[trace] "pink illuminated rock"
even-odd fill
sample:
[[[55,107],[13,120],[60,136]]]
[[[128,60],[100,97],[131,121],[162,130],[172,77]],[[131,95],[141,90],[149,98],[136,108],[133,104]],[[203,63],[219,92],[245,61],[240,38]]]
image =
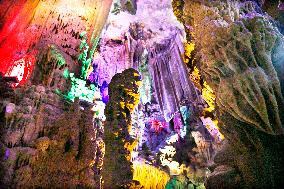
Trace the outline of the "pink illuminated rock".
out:
[[[63,51],[72,57],[76,57],[78,54],[78,47],[80,43],[79,34],[85,30],[88,34],[88,39],[91,44],[94,40],[90,36],[98,37],[104,25],[111,6],[112,0],[88,0],[80,2],[74,0],[66,1],[62,0],[56,1],[43,1],[23,0],[12,3],[7,0],[2,1],[0,6],[1,18],[3,23],[0,28],[0,71],[5,75],[10,75],[11,70],[18,66],[18,61],[22,61],[25,56],[35,57],[40,49],[44,48],[47,44],[53,44],[59,47]],[[34,66],[35,60],[30,61],[30,69],[25,65],[23,76],[21,84],[25,83],[29,77]]]
[[[280,9],[278,10],[284,11],[284,3],[280,3],[278,7]]]

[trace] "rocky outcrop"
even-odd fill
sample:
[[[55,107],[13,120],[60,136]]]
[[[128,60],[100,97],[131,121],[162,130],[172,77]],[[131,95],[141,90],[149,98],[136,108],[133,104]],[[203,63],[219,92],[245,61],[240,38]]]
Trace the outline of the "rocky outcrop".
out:
[[[222,132],[234,149],[234,166],[240,176],[239,183],[242,187],[261,188],[265,187],[276,188],[282,186],[283,180],[278,176],[283,174],[283,149],[280,147],[283,143],[283,127],[284,123],[283,110],[283,69],[284,59],[279,50],[283,43],[283,37],[274,25],[270,18],[263,14],[263,13],[256,3],[252,1],[240,2],[214,2],[184,1],[183,13],[181,19],[194,37],[192,42],[196,43],[196,57],[201,74],[216,94],[216,101],[215,103]],[[207,185],[210,189],[210,184],[215,182],[214,175],[208,179]],[[219,188],[226,188],[226,184],[222,185],[223,179],[219,178]],[[268,140],[275,141],[275,146],[267,146]],[[231,172],[227,170],[219,173]],[[263,168],[259,167],[263,164]]]
[[[131,118],[131,114],[134,110],[137,105],[138,105],[140,96],[138,90],[141,83],[141,79],[139,73],[135,70],[131,68],[126,70],[119,74],[116,74],[112,79],[109,86],[109,94],[110,98],[109,102],[106,107],[105,112],[106,116],[105,129],[105,134],[104,139],[106,148],[105,155],[103,172],[104,186],[105,188],[128,187],[134,184],[132,180],[133,178],[133,167],[131,161],[131,153],[137,144],[136,140],[130,136],[131,126],[132,128]]]
[[[49,45],[42,49],[38,56],[36,65],[33,71],[33,73],[30,79],[32,83],[37,85],[41,85],[55,92],[56,91],[66,94],[71,87],[71,83],[69,79],[69,73],[72,72],[79,73],[79,68],[73,59],[65,53],[60,50],[61,49],[54,45]]]
[[[61,99],[58,95],[40,85],[36,86],[33,85],[27,88],[20,88],[15,91],[14,98],[1,100],[1,104],[4,108],[5,116],[1,123],[2,132],[1,145],[5,151],[2,164],[6,171],[3,180],[3,187],[7,185],[14,187],[61,187],[63,186],[68,187],[80,186],[85,187],[94,187],[94,173],[91,166],[95,158],[96,152],[96,141],[93,140],[96,136],[92,121],[93,112],[88,109],[81,111],[78,100],[76,104],[70,104]]]
[[[282,35],[263,17],[254,8],[255,4],[251,2],[237,4],[250,13],[241,12],[237,14],[236,5],[230,4],[231,10],[226,10],[226,4],[222,3],[218,6],[225,8],[223,12],[201,4],[195,3],[186,6],[187,14],[191,14],[191,17],[195,18],[194,22],[199,23],[194,28],[196,43],[200,49],[198,56],[202,57],[200,65],[203,74],[210,86],[214,87],[216,93],[220,93],[217,99],[217,105],[221,112],[226,111],[230,111],[230,115],[236,119],[254,126],[261,130],[271,134],[279,134],[283,132],[282,124],[283,120],[281,114],[283,102],[278,74],[273,66],[274,49],[278,47],[282,40]],[[212,12],[210,13],[217,17],[210,20],[206,20],[206,13],[197,15],[194,10],[199,7]],[[255,99],[248,95],[253,92],[258,98]],[[206,29],[202,26],[206,23],[212,23]],[[224,14],[223,19],[216,19],[222,14]],[[249,111],[252,116],[244,115]],[[271,104],[271,106],[263,107],[265,104]],[[247,107],[245,111],[240,107]],[[270,93],[269,88],[274,90]],[[243,106],[239,103],[244,103]],[[278,63],[282,61],[278,60]]]
[[[60,48],[61,51],[64,52],[74,60],[75,60],[79,53],[80,35],[83,31],[88,33],[88,42],[91,46],[95,44],[95,38],[98,38],[108,16],[112,2],[112,0],[85,0],[80,2],[72,0],[67,2],[62,0],[58,1],[42,1],[38,0],[32,1],[23,1],[13,2],[5,0],[1,2],[0,8],[2,24],[0,26],[0,56],[0,71],[5,75],[16,74],[12,71],[16,67],[21,67],[19,71],[24,72],[24,77],[20,83],[24,84],[31,74],[35,63],[35,57],[48,45],[54,45]]]
[[[160,156],[159,149],[164,147],[166,141],[170,136],[175,134],[180,138],[176,148],[178,148],[175,159],[180,163],[186,162],[187,167],[192,162],[193,166],[198,170],[196,164],[199,164],[202,169],[208,165],[212,160],[214,153],[212,146],[213,139],[203,125],[199,117],[206,105],[201,96],[201,92],[194,86],[192,81],[190,81],[188,71],[183,59],[182,54],[184,54],[183,39],[183,31],[179,27],[180,25],[171,14],[170,1],[165,1],[162,3],[151,1],[142,1],[136,3],[139,5],[135,16],[120,13],[115,16],[111,15],[108,23],[102,35],[98,52],[93,63],[94,73],[91,78],[98,78],[99,86],[105,82],[109,83],[110,79],[116,74],[128,68],[133,68],[138,70],[141,75],[142,82],[140,90],[141,100],[138,107],[135,111],[132,119],[134,128],[132,134],[139,137],[139,146],[135,151],[134,159],[143,158],[157,167],[161,166],[160,159],[165,156]],[[196,140],[202,148],[197,149],[193,138],[189,132],[195,131],[202,135],[202,140]],[[189,111],[186,126],[184,124],[180,114],[182,107]],[[126,15],[130,23],[120,21],[125,19]],[[153,17],[147,14],[153,10]],[[181,130],[183,130],[183,135],[181,138]],[[194,153],[193,149],[199,151]]]
[[[0,188],[8,186],[15,188],[28,188],[39,187],[48,188],[52,187],[61,188],[87,187],[92,188],[99,185],[101,162],[104,147],[100,139],[96,140],[100,134],[96,134],[96,130],[102,130],[99,126],[94,129],[93,122],[94,113],[90,108],[92,104],[87,102],[77,101],[73,104],[62,98],[70,89],[69,73],[72,72],[78,75],[80,67],[76,60],[81,52],[79,47],[82,41],[82,31],[87,33],[86,41],[93,49],[104,25],[113,0],[56,1],[21,1],[13,2],[3,0],[0,5],[0,35],[0,83],[1,97],[0,101],[1,123],[1,139],[0,144],[1,168],[1,184]],[[15,89],[9,88],[17,85],[9,83],[9,79],[20,83],[19,88]],[[97,146],[99,150],[98,157],[96,157]]]

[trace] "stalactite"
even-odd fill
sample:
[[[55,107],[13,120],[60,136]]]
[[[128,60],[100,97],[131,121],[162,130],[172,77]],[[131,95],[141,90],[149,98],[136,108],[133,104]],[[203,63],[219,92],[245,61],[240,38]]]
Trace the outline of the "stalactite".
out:
[[[189,81],[189,77],[184,63],[182,59],[181,55],[184,51],[183,47],[180,47],[181,41],[180,36],[177,34],[170,39],[165,40],[164,44],[158,44],[154,47],[148,49],[150,56],[149,61],[150,71],[154,81],[155,90],[160,107],[164,114],[166,121],[171,120],[175,113],[179,111],[179,106],[182,101],[200,101],[198,94],[192,89],[194,88],[192,82]]]
[[[29,65],[23,65],[24,74],[26,75],[20,82],[21,85],[26,83],[31,75],[32,70],[36,61],[36,57],[40,50],[47,45],[55,45],[70,56],[75,56],[78,54],[77,47],[80,43],[79,38],[76,34],[74,37],[73,33],[80,33],[87,30],[90,36],[86,37],[90,40],[94,37],[98,37],[102,29],[108,15],[111,6],[112,0],[107,0],[87,1],[80,4],[76,1],[31,1],[20,1],[14,4],[6,11],[5,8],[9,5],[9,1],[5,0],[1,1],[0,12],[4,12],[6,14],[2,17],[3,21],[3,25],[0,29],[0,71],[5,75],[9,76],[11,75],[10,71],[15,67],[17,67],[17,62],[23,59],[27,62],[30,61]],[[81,19],[81,17],[85,17],[88,19]],[[92,18],[96,18],[94,23]]]

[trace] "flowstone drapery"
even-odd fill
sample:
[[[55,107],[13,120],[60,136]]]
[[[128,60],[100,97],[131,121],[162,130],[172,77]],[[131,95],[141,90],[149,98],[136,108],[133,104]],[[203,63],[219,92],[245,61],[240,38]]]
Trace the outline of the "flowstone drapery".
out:
[[[284,58],[279,50],[283,45],[283,37],[272,20],[262,12],[260,7],[253,1],[217,2],[211,3],[207,1],[202,2],[188,1],[183,1],[180,7],[176,7],[177,15],[186,27],[192,41],[196,46],[196,57],[197,65],[202,76],[216,94],[216,108],[218,115],[220,128],[229,144],[222,160],[215,161],[218,167],[207,180],[207,187],[212,188],[225,186],[242,187],[269,187],[278,188],[283,182],[279,175],[283,175],[283,151],[281,147],[283,143],[283,127],[284,123],[283,110],[283,70]],[[233,160],[228,161],[227,157],[233,151]],[[268,145],[268,141],[275,142],[273,147]],[[236,167],[237,171],[229,167]],[[259,168],[261,164],[263,168]]]

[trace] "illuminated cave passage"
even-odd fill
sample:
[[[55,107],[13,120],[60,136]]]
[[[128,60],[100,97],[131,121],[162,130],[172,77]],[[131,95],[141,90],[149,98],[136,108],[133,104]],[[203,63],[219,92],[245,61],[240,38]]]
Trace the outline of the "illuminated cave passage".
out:
[[[209,189],[258,188],[283,188],[284,176],[284,131],[284,2],[277,0],[268,1],[248,0],[221,1],[213,0],[95,0],[21,0],[17,1],[1,0],[0,6],[0,188],[129,188],[162,189],[205,188]]]

